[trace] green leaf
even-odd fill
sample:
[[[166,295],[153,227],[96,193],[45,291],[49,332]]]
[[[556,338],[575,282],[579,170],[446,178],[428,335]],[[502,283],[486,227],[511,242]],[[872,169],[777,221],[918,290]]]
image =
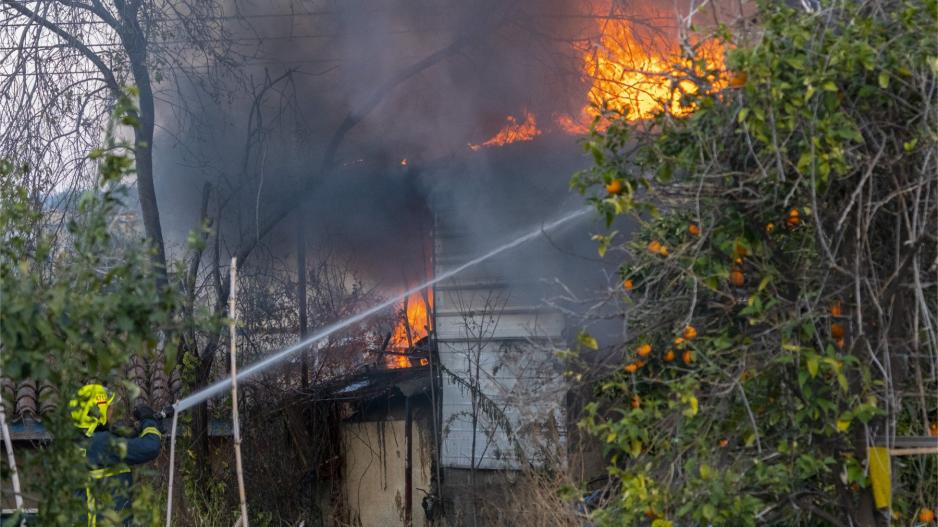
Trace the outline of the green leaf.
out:
[[[878,79],[878,83],[881,89],[887,89],[889,85],[890,79],[889,74],[884,71],[879,74]]]
[[[850,426],[851,420],[851,416],[843,416],[837,420],[835,424],[835,427],[838,432],[844,432],[848,430]]]
[[[843,392],[847,392],[849,388],[848,382],[846,376],[842,373],[838,373],[837,376],[837,380]]]
[[[580,344],[587,348],[595,350],[598,349],[598,341],[592,336],[587,333],[583,332],[578,336],[578,340]]]
[[[687,417],[692,417],[697,415],[699,411],[699,402],[695,395],[691,394],[686,394],[681,397],[681,401],[687,403],[688,407],[683,411],[683,415]]]
[[[806,365],[808,372],[812,378],[816,377],[818,373],[819,367],[819,356],[813,353],[806,356]]]
[[[785,61],[789,66],[796,70],[800,71],[804,69],[804,62],[803,57],[799,56],[786,57]]]
[[[630,446],[630,450],[629,452],[631,457],[636,458],[640,456],[642,451],[642,442],[638,440],[632,440]]]

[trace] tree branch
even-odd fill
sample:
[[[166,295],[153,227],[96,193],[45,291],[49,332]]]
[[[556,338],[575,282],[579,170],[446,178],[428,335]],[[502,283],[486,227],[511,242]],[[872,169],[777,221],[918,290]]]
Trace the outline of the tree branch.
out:
[[[75,36],[67,32],[57,25],[46,18],[39,15],[25,6],[14,0],[3,0],[3,3],[24,16],[34,21],[57,35],[80,52],[84,56],[95,65],[96,68],[104,75],[106,83],[115,96],[120,94],[120,86],[114,74],[104,63],[91,49]]]
[[[349,112],[336,130],[327,146],[319,171],[320,176],[326,175],[334,168],[335,156],[347,133],[367,116],[400,84],[456,53],[483,33],[461,36],[445,47],[429,55],[393,76],[378,86],[362,107]],[[256,236],[249,239],[237,254],[238,260],[244,262],[259,242],[298,206],[299,206],[316,187],[316,177],[309,177],[299,191],[292,194],[288,201],[271,217],[257,228]]]

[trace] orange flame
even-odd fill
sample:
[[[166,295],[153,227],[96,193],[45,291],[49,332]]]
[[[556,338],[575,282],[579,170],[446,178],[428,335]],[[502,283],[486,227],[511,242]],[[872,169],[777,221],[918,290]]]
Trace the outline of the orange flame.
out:
[[[501,130],[489,139],[480,144],[469,144],[469,148],[474,151],[477,151],[484,147],[501,146],[515,142],[530,141],[542,133],[538,130],[535,116],[529,110],[523,110],[523,121],[519,122],[513,115],[506,116],[506,123]]]
[[[432,290],[427,290],[426,297],[420,292],[411,295],[403,301],[400,307],[401,318],[392,332],[388,345],[388,350],[393,353],[387,356],[386,363],[387,368],[407,368],[413,365],[409,357],[402,355],[411,349],[415,343],[428,335],[430,325],[429,308],[433,304]],[[421,365],[425,365],[426,359],[420,359]]]
[[[676,42],[670,46],[654,45],[636,38],[632,24],[625,16],[598,19],[601,37],[598,44],[582,46],[582,73],[591,85],[586,95],[587,102],[578,117],[563,115],[555,117],[556,124],[570,134],[586,134],[593,119],[599,116],[603,107],[626,114],[629,121],[648,119],[664,109],[675,115],[685,115],[693,109],[680,104],[681,93],[696,93],[698,87],[674,66],[679,65],[700,75],[699,67],[682,58]],[[723,49],[718,41],[708,40],[698,47],[697,54],[706,59],[707,69],[723,69]]]

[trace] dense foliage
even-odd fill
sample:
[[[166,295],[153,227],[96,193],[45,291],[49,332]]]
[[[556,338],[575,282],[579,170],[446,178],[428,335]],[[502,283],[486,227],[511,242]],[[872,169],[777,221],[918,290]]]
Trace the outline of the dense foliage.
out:
[[[94,380],[108,385],[120,392],[124,419],[139,391],[126,377],[130,356],[151,357],[160,341],[171,358],[174,297],[158,290],[143,241],[123,240],[113,234],[114,217],[120,210],[125,189],[123,185],[134,163],[127,147],[118,144],[92,153],[92,158],[98,161],[101,175],[98,187],[81,195],[76,211],[38,210],[17,174],[30,169],[5,161],[0,162],[0,225],[5,237],[0,249],[0,275],[2,287],[0,338],[3,342],[2,373],[16,383],[28,380],[55,390],[55,409],[41,421],[53,439],[36,450],[20,450],[16,452],[24,463],[25,490],[40,502],[40,524],[69,526],[84,522],[86,506],[83,490],[89,473],[83,454],[77,447],[81,435],[72,423],[66,403],[81,385]],[[156,491],[143,483],[136,486],[134,507],[135,524],[159,525],[159,509]],[[53,240],[42,227],[58,214],[67,214],[67,236]],[[133,124],[128,98],[119,102],[117,113],[123,124]],[[104,517],[97,525],[114,523]]]
[[[681,96],[690,113],[680,118],[662,112],[652,121],[630,122],[620,116],[594,132],[585,145],[596,161],[593,168],[576,176],[572,182],[610,223],[619,215],[632,215],[640,226],[628,241],[613,233],[598,236],[601,254],[622,258],[621,275],[629,337],[623,370],[599,383],[581,425],[605,444],[613,493],[595,517],[602,525],[872,525],[877,521],[913,525],[921,509],[938,502],[938,465],[934,455],[893,458],[892,507],[878,509],[872,496],[866,446],[932,433],[938,409],[938,333],[936,267],[938,188],[936,149],[936,3],[932,0],[826,2],[814,12],[791,9],[782,2],[761,3],[753,34],[729,43],[726,73],[700,62],[685,78],[700,88]]]

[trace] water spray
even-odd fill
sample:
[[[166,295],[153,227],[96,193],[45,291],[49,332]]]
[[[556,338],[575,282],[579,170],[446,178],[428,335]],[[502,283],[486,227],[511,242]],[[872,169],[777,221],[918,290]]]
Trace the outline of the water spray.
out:
[[[417,286],[413,287],[390,299],[353,316],[327,326],[310,336],[238,372],[237,378],[239,382],[280,363],[299,351],[333,334],[356,324],[399,303],[409,296],[450,278],[499,254],[519,246],[539,236],[588,213],[592,207],[585,207],[562,217],[514,240],[504,244],[490,251]],[[230,389],[232,379],[228,377],[182,399],[160,412],[160,417],[169,417],[186,410],[204,401]]]

